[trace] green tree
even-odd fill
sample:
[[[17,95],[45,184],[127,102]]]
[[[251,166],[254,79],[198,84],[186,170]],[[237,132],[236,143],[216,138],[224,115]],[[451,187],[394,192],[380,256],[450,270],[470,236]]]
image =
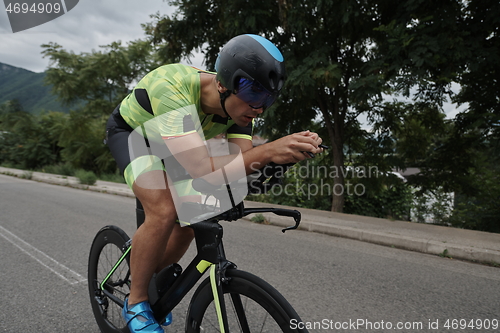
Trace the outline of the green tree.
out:
[[[7,165],[18,166],[23,164],[23,149],[26,137],[23,133],[28,133],[32,132],[34,127],[33,116],[27,112],[24,111],[18,100],[4,102],[0,108],[0,162]]]
[[[15,99],[14,100],[10,100],[0,105],[0,115],[1,119],[0,119],[2,122],[5,121],[4,116],[5,115],[9,113],[13,113],[23,111],[22,105],[20,104],[19,100]]]
[[[48,116],[36,116],[24,111],[17,100],[6,102],[0,109],[0,149],[1,151],[0,162],[21,168],[32,169],[57,162],[59,157],[58,153],[60,148],[57,145],[57,138],[46,131],[51,116],[49,118],[41,119]]]
[[[178,61],[195,50],[204,52],[207,66],[212,70],[220,47],[233,36],[243,33],[255,33],[263,35],[279,46],[285,55],[289,79],[279,102],[265,113],[260,129],[271,139],[292,132],[307,129],[317,130],[333,148],[322,162],[339,169],[357,164],[377,166],[383,175],[394,168],[420,167],[423,172],[409,181],[423,191],[439,189],[456,192],[468,199],[463,201],[477,203],[475,213],[495,211],[486,193],[498,198],[494,184],[498,177],[498,170],[491,167],[491,156],[498,156],[498,84],[499,32],[500,3],[490,0],[447,0],[443,1],[417,0],[396,1],[392,0],[286,1],[266,1],[176,0],[169,3],[178,6],[178,12],[171,17],[156,16],[154,22],[144,25],[155,46],[146,41],[135,43],[135,53],[117,43],[110,45],[104,52],[76,55],[65,51],[55,44],[46,45],[45,55],[54,60],[50,81],[64,101],[85,100],[88,115],[105,115],[128,90],[130,83],[134,81],[127,73],[134,75],[147,69],[140,57],[150,58],[148,64],[156,64],[156,59],[145,56],[159,50],[159,60],[166,62]],[[446,99],[469,106],[454,121],[444,120],[442,104]],[[93,149],[71,144],[69,132],[64,144],[66,152],[73,148],[72,161],[83,161],[83,152]],[[381,196],[382,190],[394,188],[388,179],[371,184],[374,191],[368,200]],[[344,195],[332,195],[331,210],[342,211],[345,201]],[[359,118],[363,114],[372,126],[371,132],[361,129]],[[334,185],[345,186],[344,174],[338,173],[333,180]],[[455,95],[451,88],[453,81],[461,85],[461,92]],[[390,95],[400,95],[408,101],[387,101]],[[92,158],[105,164],[109,159],[102,155]],[[130,59],[139,59],[137,67],[131,65]],[[81,119],[72,114],[75,124]],[[79,129],[71,125],[77,135]]]
[[[436,2],[434,11],[430,11],[425,1],[409,1],[393,7],[390,15],[392,19],[378,29],[387,35],[387,43],[378,43],[379,50],[386,54],[391,66],[403,74],[392,82],[409,97],[413,89],[414,97],[427,104],[447,98],[462,105],[464,109],[455,119],[446,121],[445,130],[432,132],[432,139],[415,150],[422,173],[409,180],[412,184],[419,187],[422,192],[440,190],[455,193],[456,207],[451,216],[451,223],[457,226],[492,231],[500,231],[500,223],[497,205],[500,194],[498,187],[500,172],[497,166],[500,156],[498,148],[500,113],[500,83],[497,77],[500,70],[500,2],[470,0],[466,1],[444,1]],[[461,89],[457,95],[450,89],[450,82],[456,82]],[[411,150],[400,146],[399,154],[408,157]],[[410,25],[407,17],[411,17]]]
[[[266,134],[272,139],[290,132],[303,130],[319,115],[322,119],[323,135],[332,148],[332,164],[339,169],[344,167],[344,145],[354,133],[359,133],[358,115],[369,110],[369,105],[381,101],[382,95],[388,88],[381,79],[379,71],[373,71],[371,64],[374,59],[371,54],[372,42],[379,22],[375,6],[366,1],[235,1],[229,3],[218,0],[206,1],[196,0],[170,1],[180,8],[174,17],[156,17],[156,21],[146,26],[148,32],[156,43],[162,43],[169,51],[164,53],[167,60],[177,60],[208,43],[204,50],[207,66],[213,68],[219,48],[234,35],[245,33],[255,33],[262,34],[276,44],[282,50],[287,61],[288,80],[279,103],[265,113],[265,123],[274,125],[265,127]],[[331,207],[333,211],[343,211],[344,195],[333,195]],[[344,186],[344,177],[340,174],[333,179],[335,185]]]
[[[421,110],[432,121],[442,114],[442,103],[450,93],[450,83],[457,78],[465,57],[469,54],[464,40],[467,36],[457,24],[462,20],[463,3],[457,0],[440,1],[420,0],[393,1],[389,0],[368,1],[358,0],[326,1],[234,1],[229,4],[222,1],[181,0],[169,2],[180,7],[173,17],[156,17],[156,21],[146,26],[154,41],[167,48],[164,54],[167,60],[177,60],[197,49],[203,48],[207,65],[212,68],[220,47],[232,36],[243,33],[259,33],[273,41],[285,53],[289,78],[279,103],[264,114],[264,123],[263,132],[272,139],[290,132],[302,130],[317,117],[322,119],[322,134],[332,147],[332,165],[339,169],[344,167],[346,146],[362,138],[364,149],[370,149],[371,163],[379,165],[383,171],[390,171],[396,162],[403,169],[407,159],[395,156],[395,147],[390,147],[391,138],[405,112],[411,105],[417,115]],[[409,106],[386,101],[384,96],[396,93],[416,99]],[[364,114],[375,127],[374,133],[360,131],[359,116]],[[333,195],[331,209],[342,212],[344,201],[343,195]],[[340,173],[334,180],[335,185],[345,186],[343,177]],[[388,149],[392,151],[392,158],[379,157]]]
[[[126,46],[121,45],[121,42],[114,42],[109,45],[102,47],[102,50],[78,54],[64,50],[60,44],[52,43],[41,45],[44,49],[43,55],[51,60],[46,76],[46,82],[52,85],[54,94],[64,103],[69,104],[76,102],[84,102],[84,111],[96,115],[108,114],[129,92],[132,84],[158,65],[150,42],[138,40],[130,43]]]
[[[499,111],[498,102],[500,87],[496,75],[500,67],[500,40],[498,34],[500,23],[500,4],[496,1],[484,1],[472,0],[466,1],[450,0],[434,2],[423,0],[413,0],[401,2],[394,2],[387,8],[383,24],[377,28],[386,42],[377,40],[377,53],[384,55],[386,73],[398,72],[398,75],[392,75],[391,81],[396,90],[430,108],[440,108],[443,101],[448,99],[467,106],[446,128],[446,138],[441,138],[434,148],[435,154],[425,153],[436,161],[432,166],[435,172],[439,173],[442,169],[457,170],[456,177],[446,177],[447,181],[458,180],[474,159],[475,150],[482,150],[481,144],[487,136],[496,135]],[[457,95],[450,89],[452,81],[460,85],[460,91]],[[437,167],[438,160],[442,163],[442,167]],[[458,155],[450,160],[451,154]],[[442,131],[437,132],[442,136]]]
[[[59,140],[68,116],[66,113],[49,111],[51,112],[43,112],[38,118],[38,122],[43,129],[43,135],[47,140],[50,145],[50,149],[55,158],[54,162],[57,163],[62,162],[61,153],[62,148],[59,144]]]
[[[71,111],[68,116],[54,123],[49,127],[52,134],[57,136],[62,160],[69,163],[75,168],[81,168],[99,173],[115,171],[116,166],[110,153],[103,143],[105,136],[105,123],[110,113],[130,91],[131,85],[139,80],[147,73],[159,65],[154,50],[149,40],[137,40],[124,47],[119,41],[103,47],[102,50],[78,54],[64,50],[61,46],[54,43],[42,45],[45,49],[42,53],[51,60],[50,67],[47,71],[46,80],[51,85],[61,101],[68,104],[78,102],[83,105],[78,109]]]
[[[55,131],[59,133],[58,143],[62,148],[61,155],[64,162],[68,162],[76,169],[82,169],[98,173],[105,172],[113,172],[116,167],[108,148],[103,143],[105,127],[105,118],[101,117],[94,117],[83,112],[72,111],[65,120],[65,122],[56,124],[59,128]]]

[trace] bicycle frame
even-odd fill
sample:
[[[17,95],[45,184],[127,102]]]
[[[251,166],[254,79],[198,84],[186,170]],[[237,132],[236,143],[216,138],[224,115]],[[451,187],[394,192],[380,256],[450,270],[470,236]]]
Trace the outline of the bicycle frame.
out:
[[[271,212],[277,215],[288,216],[295,218],[296,225],[281,230],[284,232],[298,227],[301,217],[299,211],[274,208],[256,208],[244,209],[243,202],[232,209],[214,218],[187,226],[194,229],[197,254],[188,266],[164,294],[151,306],[155,317],[158,322],[163,322],[166,317],[180,302],[202,277],[206,271],[210,269],[210,280],[218,319],[221,332],[228,332],[227,314],[222,291],[222,283],[227,281],[225,270],[237,268],[235,264],[227,260],[222,242],[223,228],[218,222],[221,220],[232,221],[253,213]],[[123,254],[99,286],[102,292],[113,301],[123,308],[124,302],[116,297],[106,289],[106,283],[123,261],[130,255],[131,247],[130,241],[123,250]],[[241,300],[236,299],[236,306],[243,314]],[[119,281],[112,284],[117,285],[126,283],[126,281]],[[129,270],[127,277],[131,274]]]
[[[160,298],[151,306],[156,319],[161,322],[195,285],[201,278],[208,269],[210,269],[210,279],[219,320],[225,322],[221,328],[221,332],[227,331],[227,322],[223,300],[217,295],[222,295],[221,282],[225,269],[230,267],[235,268],[234,264],[227,261],[222,242],[223,229],[216,219],[195,223],[191,227],[195,233],[195,239],[197,250],[197,254],[188,266],[164,295]]]
[[[223,280],[225,268],[237,268],[234,264],[226,260],[222,241],[222,236],[223,230],[221,225],[215,220],[200,222],[192,226],[195,232],[195,237],[198,253],[181,275],[161,298],[151,305],[155,316],[158,321],[162,322],[165,318],[172,310],[177,305],[202,277],[206,271],[210,269],[210,279],[220,325],[221,325],[221,332],[227,331],[227,316],[225,311],[224,300],[218,296],[222,294],[221,280]],[[130,255],[131,246],[129,243],[123,254],[106,277],[100,284],[100,288],[105,295],[122,307],[124,306],[123,302],[106,289],[106,285],[109,279],[123,261]],[[114,282],[114,285],[126,282],[124,281]]]

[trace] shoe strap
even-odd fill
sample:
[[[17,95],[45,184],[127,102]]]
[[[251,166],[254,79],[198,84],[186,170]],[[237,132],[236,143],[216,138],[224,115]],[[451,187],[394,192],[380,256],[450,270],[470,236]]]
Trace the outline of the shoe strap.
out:
[[[127,325],[131,321],[137,317],[142,317],[146,319],[146,321],[141,321],[141,322],[144,326],[137,330],[142,330],[146,328],[151,325],[155,324],[158,325],[154,317],[151,309],[149,304],[146,300],[145,302],[137,303],[130,309],[129,310],[127,305],[127,314],[132,315],[132,317],[127,321]]]

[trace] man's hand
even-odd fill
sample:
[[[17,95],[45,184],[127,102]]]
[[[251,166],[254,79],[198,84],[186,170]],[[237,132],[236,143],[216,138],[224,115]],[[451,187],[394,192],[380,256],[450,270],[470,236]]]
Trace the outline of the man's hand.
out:
[[[318,154],[324,150],[318,146],[322,143],[322,140],[316,132],[304,131],[303,132],[295,133],[274,141],[267,144],[267,147],[272,155],[272,162],[279,164],[295,163],[312,157],[307,153]]]

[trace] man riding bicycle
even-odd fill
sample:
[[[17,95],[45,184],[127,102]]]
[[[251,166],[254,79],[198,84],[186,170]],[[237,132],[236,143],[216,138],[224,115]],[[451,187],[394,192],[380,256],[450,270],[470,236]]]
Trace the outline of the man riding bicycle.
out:
[[[193,194],[184,187],[186,180],[174,181],[175,186],[169,186],[172,182],[172,176],[168,169],[173,163],[165,163],[164,156],[155,153],[166,149],[168,156],[174,156],[176,164],[186,171],[191,179],[207,175],[227,164],[239,153],[242,157],[245,173],[249,174],[272,162],[279,164],[296,163],[322,151],[319,146],[322,141],[318,134],[307,131],[293,134],[253,148],[252,141],[253,120],[275,102],[286,78],[283,55],[268,39],[255,35],[240,35],[232,39],[222,48],[216,63],[216,73],[202,71],[180,64],[165,65],[154,70],[145,76],[114,111],[107,122],[107,143],[121,171],[145,211],[145,220],[133,237],[130,263],[132,278],[130,294],[124,306],[123,315],[131,332],[164,332],[153,317],[148,301],[148,284],[154,273],[171,264],[179,261],[188,248],[194,236],[192,228],[183,228],[176,222],[178,213],[174,202],[183,196]],[[240,150],[231,149],[232,156],[211,157],[203,141],[225,132],[229,142],[236,145]],[[155,140],[149,134],[144,136],[147,144],[143,147],[134,147],[133,133],[145,133],[144,128],[149,128],[154,124],[159,140]]]

